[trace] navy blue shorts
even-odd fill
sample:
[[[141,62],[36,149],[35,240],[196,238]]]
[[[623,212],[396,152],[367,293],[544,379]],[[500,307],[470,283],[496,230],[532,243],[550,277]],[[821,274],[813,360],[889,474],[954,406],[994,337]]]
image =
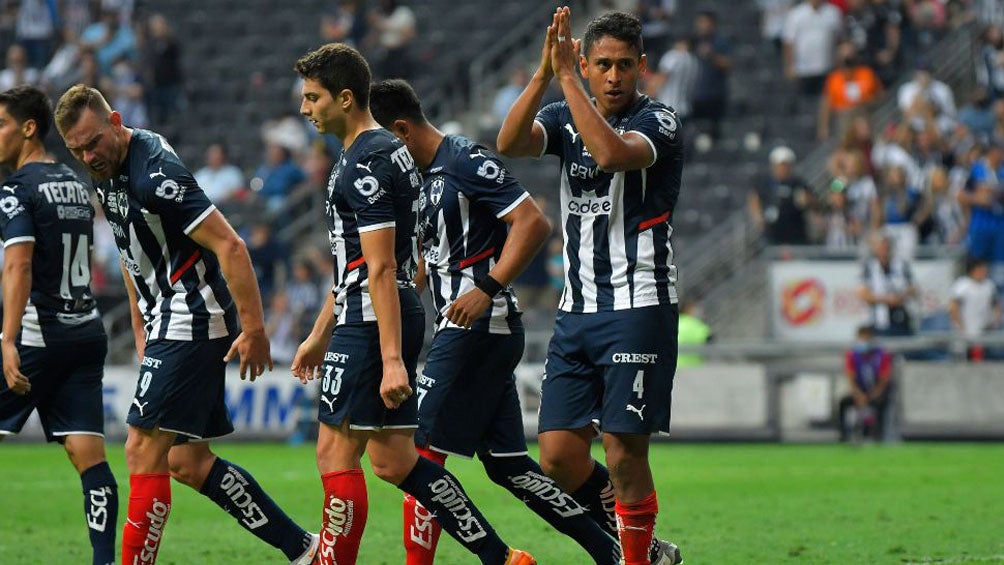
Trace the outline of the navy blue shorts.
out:
[[[491,334],[486,332],[447,328],[435,334],[422,375],[418,379],[418,409],[419,427],[415,437],[416,444],[445,453],[471,457],[476,453],[504,456],[525,454],[527,450],[514,374],[524,350],[524,337],[523,333],[507,335]]]
[[[383,376],[378,323],[373,321],[336,326],[322,365],[321,390],[318,418],[321,423],[337,427],[347,420],[350,428],[358,430],[409,429],[417,427],[417,395],[413,394],[397,409],[387,410],[379,393]],[[425,318],[419,297],[411,288],[399,291],[402,313],[402,356],[411,387],[415,390],[417,361],[424,341]]]
[[[25,395],[18,395],[9,390],[5,379],[0,378],[0,434],[15,434],[20,432],[33,410],[37,409],[47,441],[63,442],[65,436],[77,434],[103,436],[104,410],[102,392],[102,382],[104,362],[107,351],[107,341],[103,340],[63,344],[51,344],[46,347],[17,346],[21,361],[21,371],[31,381],[31,391]]]
[[[192,440],[210,439],[227,435],[234,431],[224,397],[226,363],[222,360],[231,346],[234,336],[209,340],[181,341],[171,340],[156,340],[146,345],[135,394],[126,421],[131,426],[148,430],[159,426],[161,430],[178,433],[177,443]]]
[[[603,432],[634,434],[669,433],[671,397],[677,359],[678,308],[673,304],[619,311],[583,314],[559,312],[556,319],[555,331],[548,348],[540,407],[539,432],[580,429],[598,421]]]

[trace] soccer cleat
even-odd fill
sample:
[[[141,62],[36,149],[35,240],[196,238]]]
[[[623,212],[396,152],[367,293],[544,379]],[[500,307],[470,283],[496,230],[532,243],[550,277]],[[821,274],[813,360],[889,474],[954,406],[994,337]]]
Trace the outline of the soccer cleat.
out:
[[[506,560],[504,565],[537,565],[536,559],[528,553],[524,551],[512,548],[509,548]]]
[[[671,542],[663,540],[656,540],[658,545],[657,549],[654,542],[653,549],[650,560],[652,565],[677,565],[683,562],[682,556],[680,550],[677,545]]]
[[[320,538],[318,534],[310,534],[311,538],[310,546],[299,556],[291,562],[291,565],[310,565],[315,563],[315,558],[318,552]]]

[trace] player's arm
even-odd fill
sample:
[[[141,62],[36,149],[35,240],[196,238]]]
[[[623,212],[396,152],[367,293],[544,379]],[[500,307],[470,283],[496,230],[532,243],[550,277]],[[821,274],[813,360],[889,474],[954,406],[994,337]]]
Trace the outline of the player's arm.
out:
[[[401,342],[402,330],[400,306],[396,277],[397,265],[394,253],[396,228],[388,227],[379,229],[361,231],[359,235],[363,255],[366,263],[370,296],[377,320],[383,369],[383,377],[379,391],[388,409],[398,408],[412,393],[403,359]]]
[[[31,386],[29,380],[20,370],[20,360],[15,341],[21,329],[21,323],[30,293],[32,281],[32,261],[34,246],[33,240],[5,245],[2,287],[4,306],[3,310],[2,341],[3,371],[8,386],[15,394],[25,394],[30,392]]]
[[[638,170],[651,166],[657,158],[652,144],[638,133],[630,132],[620,135],[605,120],[589,98],[578,72],[580,40],[572,40],[569,9],[559,8],[557,36],[551,51],[552,66],[564,94],[576,127],[594,160],[601,170],[608,172]],[[607,65],[624,65],[625,61],[612,61],[598,60],[594,64]]]
[[[130,306],[130,321],[132,330],[134,334],[134,341],[139,361],[141,362],[144,356],[146,340],[145,327],[145,322],[139,309],[137,297],[133,282],[125,266],[124,261],[120,261],[120,266],[124,280]]]
[[[541,125],[535,122],[534,118],[554,73],[551,67],[551,46],[555,39],[557,16],[557,11],[550,25],[547,29],[539,66],[526,87],[514,103],[502,123],[496,142],[497,148],[501,154],[511,157],[539,157],[545,149],[545,132]]]
[[[495,282],[488,281],[490,285],[496,285],[504,289],[520,274],[524,271],[539,251],[551,232],[550,224],[532,198],[527,197],[512,210],[500,218],[509,225],[509,231],[498,261],[487,275]],[[445,315],[450,321],[461,327],[470,328],[474,321],[478,319],[492,303],[494,297],[481,287],[490,288],[479,281],[479,286],[469,291],[452,302]]]
[[[882,352],[882,356],[880,364],[878,378],[874,387],[868,392],[868,397],[871,401],[881,397],[887,389],[892,378],[892,355],[886,352]]]
[[[952,327],[960,331],[963,329],[961,317],[960,300],[959,296],[953,296],[949,303],[949,314],[952,325]]]
[[[214,210],[189,232],[189,237],[201,246],[212,251],[219,261],[221,269],[237,308],[242,330],[240,335],[234,341],[224,360],[228,361],[239,354],[240,358],[240,377],[246,378],[249,368],[251,381],[263,373],[266,366],[271,370],[273,365],[270,353],[269,340],[265,331],[262,304],[256,277],[246,245],[218,210]]]
[[[845,357],[845,375],[848,381],[849,386],[856,405],[861,406],[867,403],[867,396],[863,390],[859,387],[855,377],[856,377],[856,371],[852,356],[850,352],[848,352]]]
[[[291,373],[304,384],[309,380],[319,377],[327,343],[331,336],[336,322],[334,315],[334,294],[329,291],[324,303],[309,335],[299,346],[291,364]]]
[[[420,294],[428,287],[426,262],[423,255],[419,252],[418,256],[416,274],[414,280],[417,292]],[[421,249],[421,242],[419,242],[419,249]]]

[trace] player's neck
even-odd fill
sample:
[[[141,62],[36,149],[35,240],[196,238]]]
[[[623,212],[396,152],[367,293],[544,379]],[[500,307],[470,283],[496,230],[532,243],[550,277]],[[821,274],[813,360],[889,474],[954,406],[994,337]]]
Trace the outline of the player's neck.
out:
[[[412,144],[414,151],[412,156],[420,169],[425,170],[431,165],[446,135],[430,124],[424,124],[416,129],[414,133],[417,139],[417,143]]]
[[[381,127],[372,116],[369,110],[353,113],[346,121],[346,131],[342,139],[345,152],[352,146],[358,136],[367,131],[377,129]]]
[[[39,162],[52,162],[42,144],[34,141],[30,141],[25,143],[19,156],[14,169],[17,170],[30,163]]]

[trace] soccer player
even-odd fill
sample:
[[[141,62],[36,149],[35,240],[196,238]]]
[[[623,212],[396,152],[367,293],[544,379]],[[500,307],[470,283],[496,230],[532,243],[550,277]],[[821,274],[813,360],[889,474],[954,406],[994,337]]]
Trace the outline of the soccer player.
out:
[[[637,84],[646,67],[638,18],[621,12],[607,13],[591,21],[581,42],[571,37],[569,8],[558,8],[547,32],[538,70],[507,116],[497,137],[501,153],[511,156],[559,155],[561,162],[561,207],[564,244],[565,285],[548,354],[540,410],[539,438],[542,468],[602,522],[609,523],[606,506],[612,481],[616,522],[626,564],[679,563],[678,548],[652,538],[658,506],[648,456],[651,433],[669,431],[671,392],[677,357],[677,301],[669,222],[680,188],[682,165],[681,125],[673,110],[637,92]],[[593,422],[600,424],[608,469],[590,458],[589,444],[595,434]],[[549,81],[556,76],[566,99],[537,110]],[[587,81],[594,97],[588,97],[578,73]]]
[[[118,512],[118,486],[106,461],[103,437],[104,412],[102,394],[103,365],[108,346],[105,333],[90,287],[90,248],[93,241],[93,209],[88,190],[67,166],[51,160],[42,144],[53,120],[49,99],[35,87],[23,86],[0,93],[0,164],[16,171],[0,185],[0,233],[4,241],[2,358],[5,380],[0,383],[0,438],[19,432],[33,410],[37,409],[48,441],[60,441],[81,478],[93,565],[107,565],[115,562],[115,534]]]
[[[406,81],[389,79],[371,88],[371,109],[376,120],[403,141],[423,173],[423,186],[419,201],[419,241],[422,251],[418,287],[429,286],[438,313],[434,340],[417,387],[419,425],[416,438],[419,454],[442,465],[449,453],[469,458],[476,453],[490,479],[510,492],[558,530],[576,540],[599,565],[619,563],[620,553],[616,540],[590,518],[584,509],[543,473],[539,465],[528,456],[514,374],[525,347],[520,312],[510,283],[527,267],[550,233],[549,224],[531,197],[491,151],[461,136],[443,134],[426,120],[418,97]],[[438,523],[411,496],[404,497],[404,538],[408,565],[432,565],[439,533]]]
[[[334,286],[307,339],[299,347],[291,369],[303,382],[322,375],[317,462],[324,491],[320,556],[321,565],[355,563],[368,512],[367,492],[361,465],[362,453],[368,453],[375,475],[413,496],[435,515],[444,529],[486,565],[529,565],[536,562],[528,553],[508,548],[469,499],[457,479],[439,465],[418,456],[413,439],[417,404],[413,391],[418,356],[424,338],[424,313],[413,281],[416,269],[416,216],[419,204],[420,176],[406,147],[373,119],[369,109],[370,69],[359,52],[343,44],[327,44],[299,59],[294,68],[303,79],[301,111],[321,133],[334,133],[344,144],[344,153],[333,169],[327,186],[326,215],[334,264]]]
[[[317,551],[318,537],[301,529],[282,511],[246,470],[213,454],[206,441],[234,431],[224,401],[225,365],[230,359],[240,356],[240,376],[255,379],[272,366],[264,325],[260,294],[245,244],[203,192],[168,142],[156,132],[126,127],[97,90],[78,84],[63,94],[56,107],[56,124],[69,150],[90,174],[119,249],[132,311],[132,321],[141,368],[135,395],[127,419],[126,461],[130,474],[130,496],[122,543],[122,563],[154,564],[171,507],[171,477],[205,495],[236,519],[241,526],[284,553],[294,564],[309,564]]]

